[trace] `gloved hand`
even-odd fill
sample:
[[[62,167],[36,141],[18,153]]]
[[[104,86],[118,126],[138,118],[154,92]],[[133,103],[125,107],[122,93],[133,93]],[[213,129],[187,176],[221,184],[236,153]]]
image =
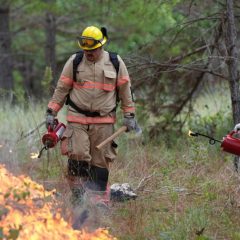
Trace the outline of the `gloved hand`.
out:
[[[234,130],[236,132],[240,130],[240,123],[239,123],[235,125]]]
[[[46,114],[46,127],[48,130],[49,125],[51,129],[53,129],[55,124],[54,119],[55,119],[55,115],[54,117],[52,109],[47,109]]]
[[[130,113],[126,114],[125,113],[123,121],[123,125],[127,127],[127,132],[131,131],[136,129],[137,124],[135,118],[134,119],[134,114],[128,114]]]

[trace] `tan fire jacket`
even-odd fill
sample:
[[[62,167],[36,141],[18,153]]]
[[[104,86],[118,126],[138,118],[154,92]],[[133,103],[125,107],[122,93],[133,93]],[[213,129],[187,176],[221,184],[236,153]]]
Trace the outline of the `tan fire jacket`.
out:
[[[79,113],[70,106],[68,108],[67,121],[71,122],[75,122],[83,124],[104,123],[114,123],[116,120],[116,115],[113,110],[116,105],[116,95],[118,90],[118,95],[121,102],[121,108],[124,113],[133,113],[135,109],[130,88],[131,85],[129,75],[126,67],[122,59],[118,55],[119,63],[119,70],[118,77],[114,67],[109,58],[109,53],[103,50],[100,59],[94,63],[87,60],[84,56],[78,67],[76,76],[77,82],[73,81],[73,59],[75,58],[75,54],[70,57],[66,63],[57,84],[55,91],[51,100],[47,106],[57,113],[61,109],[65,102],[67,95],[69,94],[72,101],[81,109],[85,111],[95,112],[99,112],[101,116],[95,117],[89,117]]]

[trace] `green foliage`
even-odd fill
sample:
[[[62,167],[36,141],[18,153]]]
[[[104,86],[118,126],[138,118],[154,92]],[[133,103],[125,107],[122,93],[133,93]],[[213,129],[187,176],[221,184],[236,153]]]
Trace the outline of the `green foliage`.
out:
[[[148,45],[153,42],[170,27],[176,25],[176,20],[180,15],[172,11],[173,7],[180,1],[172,1],[169,3],[158,1],[149,1],[146,5],[146,1],[140,1],[136,0],[132,1],[111,2],[111,8],[117,10],[109,12],[108,24],[118,30],[110,34],[110,40],[112,34],[115,40],[115,41],[111,43],[112,49],[121,53],[132,52],[134,53],[140,47]],[[164,48],[164,44],[156,43],[155,49],[147,54],[152,54],[157,51],[160,51],[160,49]],[[123,7],[126,11],[120,11]],[[126,4],[129,7],[125,8]],[[121,47],[119,50],[119,43]],[[116,18],[119,21],[115,21]],[[125,41],[126,38],[129,41]],[[126,31],[121,31],[124,29]]]
[[[138,100],[142,107],[143,114],[148,117],[149,122],[144,133],[151,132],[152,129],[157,131],[157,135],[161,134],[162,129],[167,130],[165,125],[170,125],[171,129],[179,130],[182,123],[175,121],[171,123],[174,113],[191,89],[195,76],[185,77],[186,70],[181,68],[175,69],[162,68],[158,63],[167,62],[174,57],[183,55],[200,47],[212,37],[212,30],[216,25],[218,18],[208,16],[214,15],[223,8],[221,4],[203,3],[196,1],[188,6],[188,2],[179,0],[163,1],[150,0],[116,1],[103,0],[95,1],[70,1],[52,0],[44,1],[38,0],[33,3],[32,1],[16,0],[11,3],[11,31],[15,33],[12,42],[12,51],[16,56],[16,61],[22,64],[14,72],[15,87],[14,92],[18,101],[23,102],[26,95],[21,85],[25,75],[25,66],[29,67],[31,79],[31,91],[38,96],[48,96],[48,91],[50,84],[50,69],[46,68],[45,49],[46,45],[46,13],[51,13],[56,21],[56,50],[58,71],[56,75],[58,76],[65,62],[71,54],[79,50],[75,39],[87,25],[107,26],[109,39],[106,49],[118,52],[125,59],[131,74],[133,85],[138,84],[138,72],[134,66],[141,66],[143,59],[150,59],[150,63],[156,63],[156,69],[152,70],[154,66],[143,65],[143,72],[139,73],[141,80],[145,79],[144,83],[136,90]],[[207,63],[208,55],[200,53],[176,62],[191,67],[190,65]],[[202,121],[209,122],[214,120],[207,119]],[[134,60],[133,56],[142,56]]]
[[[213,137],[217,133],[218,136],[223,136],[227,134],[225,133],[228,133],[232,127],[233,126],[231,113],[224,110],[220,110],[219,112],[212,114],[214,115],[202,116],[192,116],[192,117],[189,122],[189,128],[193,131],[194,131],[209,135]]]
[[[18,104],[21,104],[25,102],[25,91],[23,82],[23,78],[19,72],[18,71],[14,71],[13,74],[15,80],[14,85],[14,97],[15,97]]]
[[[205,229],[208,224],[208,220],[206,214],[206,210],[203,208],[189,208],[182,217],[183,218],[178,219],[178,223],[171,232],[172,239],[177,240],[191,239],[191,236],[197,231],[201,231],[199,230]]]
[[[236,240],[240,240],[240,232],[234,232],[232,235],[232,239]]]
[[[202,95],[199,96],[193,104],[193,110],[187,122],[186,127],[191,130],[194,131],[209,135],[213,137],[222,140],[220,139],[232,130],[233,126],[232,113],[230,99],[230,95],[228,91],[226,91],[226,83],[222,83],[217,85],[213,88],[209,88],[205,87],[205,90]]]
[[[53,80],[52,76],[52,72],[51,67],[49,67],[47,66],[45,70],[44,77],[41,83],[41,84],[43,91],[43,96],[45,96],[50,97],[51,89],[51,85]]]

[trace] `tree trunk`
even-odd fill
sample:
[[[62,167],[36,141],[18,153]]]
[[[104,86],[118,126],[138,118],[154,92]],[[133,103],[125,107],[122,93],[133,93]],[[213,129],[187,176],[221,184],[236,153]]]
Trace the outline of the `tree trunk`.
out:
[[[235,124],[240,122],[240,103],[239,88],[239,84],[238,59],[238,55],[236,45],[236,30],[234,18],[233,5],[233,0],[226,0],[227,7],[226,18],[227,24],[226,31],[226,35],[225,39],[228,58],[227,65],[228,63],[229,83],[231,95],[232,109],[234,125]],[[236,172],[237,171],[239,171],[239,158],[237,155],[234,159],[234,164]]]
[[[9,16],[10,8],[8,4],[2,4],[0,7],[0,74],[0,88],[2,93],[1,94],[9,100],[8,97],[12,97],[13,84],[12,65],[11,44],[11,34],[9,24]]]
[[[226,31],[226,35],[225,39],[228,58],[227,65],[228,63],[229,83],[231,95],[232,107],[233,118],[234,124],[239,123],[240,121],[240,101],[239,86],[239,82],[238,61],[238,55],[236,45],[236,30],[234,18],[233,5],[233,0],[226,0],[227,8],[226,16],[227,24]]]
[[[52,72],[53,82],[53,85],[56,79],[56,37],[56,20],[54,15],[50,12],[46,12],[45,32],[46,35],[45,58],[47,66],[51,68]]]

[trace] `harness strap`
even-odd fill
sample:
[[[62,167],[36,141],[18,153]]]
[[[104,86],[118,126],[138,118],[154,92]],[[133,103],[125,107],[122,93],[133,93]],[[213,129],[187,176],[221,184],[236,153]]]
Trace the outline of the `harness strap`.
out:
[[[92,112],[80,109],[70,98],[70,96],[68,95],[66,103],[66,105],[69,105],[70,106],[79,113],[83,114],[88,117],[97,117],[101,116],[99,112]],[[116,112],[116,105],[110,112],[110,113],[115,112]]]
[[[70,98],[71,97],[68,97],[67,102],[68,104],[78,112],[85,115],[85,116],[90,117],[99,117],[100,115],[100,113],[98,112],[92,112],[83,110],[78,107]]]

